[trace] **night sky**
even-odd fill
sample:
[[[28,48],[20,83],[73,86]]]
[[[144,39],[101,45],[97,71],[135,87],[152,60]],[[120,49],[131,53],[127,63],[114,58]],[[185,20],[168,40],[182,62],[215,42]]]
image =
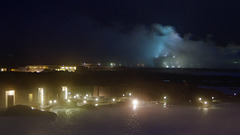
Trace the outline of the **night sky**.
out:
[[[0,24],[0,42],[1,46],[0,53],[0,66],[35,64],[79,64],[83,62],[118,62],[130,64],[143,63],[147,65],[151,65],[151,60],[159,55],[172,52],[180,57],[189,62],[196,61],[207,67],[209,63],[221,59],[222,63],[215,63],[208,67],[217,67],[222,65],[235,67],[227,62],[236,63],[240,62],[240,50],[239,46],[240,40],[240,9],[239,7],[240,3],[236,0],[142,0],[31,0],[11,0],[7,1],[1,1],[0,8],[1,15]]]

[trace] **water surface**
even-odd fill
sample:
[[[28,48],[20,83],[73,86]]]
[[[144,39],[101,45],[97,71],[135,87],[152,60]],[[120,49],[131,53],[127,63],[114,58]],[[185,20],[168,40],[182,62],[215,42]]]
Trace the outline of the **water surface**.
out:
[[[73,109],[57,109],[53,110],[59,115],[55,121],[49,121],[45,119],[37,118],[21,118],[17,117],[5,118],[0,118],[0,134],[13,135],[69,135],[78,135],[82,134],[95,135],[105,134],[118,135],[194,135],[208,135],[212,134],[221,135],[240,135],[240,103],[225,103],[224,104],[216,105],[206,108],[190,106],[169,106],[165,107],[161,104],[141,104],[134,108],[131,105],[110,107],[99,107],[98,109],[86,110],[77,108]]]

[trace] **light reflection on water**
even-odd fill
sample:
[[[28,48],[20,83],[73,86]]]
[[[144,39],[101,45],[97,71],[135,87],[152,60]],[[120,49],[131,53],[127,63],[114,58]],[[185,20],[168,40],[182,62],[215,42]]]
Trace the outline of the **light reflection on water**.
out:
[[[91,110],[77,109],[59,109],[53,110],[58,113],[58,118],[53,122],[38,118],[0,118],[0,133],[8,135],[22,134],[27,135],[65,135],[69,134],[74,135],[84,134],[97,135],[101,134],[128,135],[161,134],[172,135],[176,134],[185,135],[189,135],[216,134],[220,135],[231,134],[239,134],[240,117],[237,116],[240,114],[240,104],[236,104],[223,104],[210,107],[206,107],[180,106],[164,107],[164,104],[140,104],[134,107],[133,105],[117,107],[99,107],[96,109]]]

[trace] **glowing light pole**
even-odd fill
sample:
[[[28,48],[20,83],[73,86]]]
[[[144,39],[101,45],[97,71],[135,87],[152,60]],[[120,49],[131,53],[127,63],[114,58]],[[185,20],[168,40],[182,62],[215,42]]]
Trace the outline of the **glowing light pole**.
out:
[[[38,88],[38,100],[41,105],[44,105],[44,89],[42,88]]]
[[[62,90],[64,93],[64,99],[67,100],[68,98],[68,91],[67,86],[62,86]]]

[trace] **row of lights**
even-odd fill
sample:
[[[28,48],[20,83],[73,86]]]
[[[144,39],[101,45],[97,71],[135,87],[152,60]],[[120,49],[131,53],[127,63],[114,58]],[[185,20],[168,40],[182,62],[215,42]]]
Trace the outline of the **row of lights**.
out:
[[[56,103],[57,103],[57,100],[52,100],[54,101],[50,100],[49,103],[49,104]]]

